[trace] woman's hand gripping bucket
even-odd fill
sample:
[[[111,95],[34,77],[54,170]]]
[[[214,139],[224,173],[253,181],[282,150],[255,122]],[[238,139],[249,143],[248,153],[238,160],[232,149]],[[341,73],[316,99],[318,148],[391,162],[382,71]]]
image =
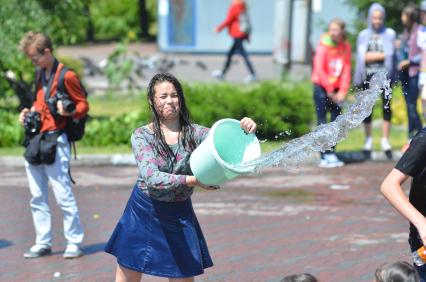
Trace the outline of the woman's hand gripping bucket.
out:
[[[257,158],[261,155],[261,151],[260,144],[254,133],[247,134],[241,127],[239,120],[229,119],[223,119],[216,122],[212,127],[207,138],[195,149],[190,158],[190,167],[195,177],[202,183],[206,185],[218,185],[239,175],[252,173],[252,170],[236,169],[235,166],[245,162],[253,160]]]

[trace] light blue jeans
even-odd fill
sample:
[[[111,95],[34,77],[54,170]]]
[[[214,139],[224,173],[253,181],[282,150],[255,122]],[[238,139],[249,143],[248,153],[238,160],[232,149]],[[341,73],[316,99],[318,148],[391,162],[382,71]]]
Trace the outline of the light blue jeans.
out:
[[[33,165],[25,162],[26,171],[29,183],[29,186],[32,197],[30,203],[36,234],[36,244],[51,246],[52,237],[51,226],[51,216],[50,209],[48,205],[48,182],[50,182],[53,190],[56,201],[59,206],[62,210],[64,217],[63,221],[64,235],[68,244],[81,244],[84,236],[83,229],[80,220],[77,204],[72,191],[70,177],[68,173],[70,162],[70,147],[66,135],[63,134],[58,137],[58,141],[55,162],[50,165]]]

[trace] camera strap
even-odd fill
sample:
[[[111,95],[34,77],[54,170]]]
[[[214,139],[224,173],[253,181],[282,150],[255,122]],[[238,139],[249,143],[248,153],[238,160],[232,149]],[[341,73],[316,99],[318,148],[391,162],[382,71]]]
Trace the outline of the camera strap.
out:
[[[41,71],[39,67],[35,68],[35,79],[33,85],[32,99],[32,103],[34,103],[36,99],[37,95],[38,86],[40,82],[41,78]]]
[[[55,59],[50,75],[48,81],[46,78],[45,71],[43,70],[41,70],[41,79],[45,100],[46,101],[49,99],[50,95],[50,90],[52,86],[57,69],[59,64],[57,60]]]
[[[68,69],[66,66],[63,66],[59,75],[58,80],[57,88],[58,92],[65,93],[66,91],[64,83],[66,71],[67,73]]]

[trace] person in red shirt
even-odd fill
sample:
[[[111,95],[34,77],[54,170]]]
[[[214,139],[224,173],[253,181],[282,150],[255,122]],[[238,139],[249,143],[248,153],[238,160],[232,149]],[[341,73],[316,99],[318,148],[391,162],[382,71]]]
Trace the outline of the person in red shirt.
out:
[[[244,82],[251,82],[256,81],[256,75],[253,67],[249,59],[248,54],[245,49],[243,44],[244,40],[249,40],[249,32],[248,27],[242,27],[240,23],[241,23],[244,18],[244,25],[247,26],[249,22],[247,12],[247,6],[244,0],[233,0],[228,12],[226,19],[215,29],[215,32],[221,32],[225,27],[228,28],[229,35],[235,40],[231,48],[228,52],[226,61],[224,66],[222,70],[217,70],[213,72],[213,76],[219,79],[223,80],[230,66],[231,60],[233,55],[237,52],[241,54],[245,62],[250,73],[246,78]],[[245,32],[244,29],[248,29]]]
[[[327,112],[330,111],[331,115],[331,121],[334,121],[341,112],[341,104],[344,100],[350,87],[351,75],[351,49],[350,45],[346,39],[345,23],[338,18],[330,22],[327,33],[323,34],[318,45],[314,56],[313,69],[311,80],[314,84],[314,96],[317,118],[317,124],[320,125],[327,122]],[[336,167],[344,165],[337,157],[333,150],[321,153],[320,167]]]
[[[76,202],[71,187],[71,181],[69,173],[70,157],[70,147],[67,136],[63,131],[69,116],[79,119],[85,116],[89,109],[85,94],[75,73],[71,71],[66,72],[64,78],[64,86],[70,100],[75,106],[74,112],[67,112],[61,100],[54,105],[56,113],[52,113],[51,109],[46,102],[48,98],[56,95],[60,71],[64,66],[56,60],[52,53],[53,49],[51,40],[47,35],[30,31],[21,39],[21,49],[32,61],[32,63],[40,69],[37,73],[35,99],[31,109],[25,108],[20,113],[19,120],[23,125],[31,112],[39,114],[41,126],[37,135],[32,137],[34,141],[38,135],[46,139],[51,138],[55,144],[52,151],[52,160],[48,161],[32,162],[26,160],[25,164],[30,190],[32,197],[30,202],[36,235],[36,242],[24,256],[26,258],[35,258],[51,254],[52,235],[51,228],[51,216],[48,204],[48,181],[50,181],[57,202],[64,214],[63,224],[65,237],[67,241],[67,246],[63,258],[75,258],[82,255],[81,245],[84,235]]]

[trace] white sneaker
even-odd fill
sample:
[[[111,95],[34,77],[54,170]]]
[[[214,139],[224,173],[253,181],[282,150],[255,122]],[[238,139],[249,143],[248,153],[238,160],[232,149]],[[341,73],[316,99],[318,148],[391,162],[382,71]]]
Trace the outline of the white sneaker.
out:
[[[319,167],[323,168],[327,168],[328,166],[328,161],[325,159],[321,159],[318,165]]]
[[[364,151],[371,151],[373,146],[373,142],[372,137],[367,137],[364,144]]]
[[[224,76],[223,72],[219,70],[216,70],[212,72],[212,76],[220,80],[224,80]]]
[[[381,141],[381,147],[383,151],[387,151],[392,149],[391,145],[390,144],[388,139],[386,138],[382,138]]]
[[[257,81],[257,79],[255,75],[251,74],[249,74],[244,80],[245,83],[251,83]]]
[[[330,154],[324,154],[323,159],[322,158],[318,166],[324,168],[330,168],[341,167],[345,164],[341,161],[340,161],[334,153]]]
[[[381,147],[386,156],[389,160],[392,160],[393,158],[392,152],[392,148],[390,144],[388,139],[386,138],[382,138],[381,141]]]
[[[63,257],[67,259],[77,258],[83,255],[83,252],[79,246],[75,244],[68,244],[64,253]]]
[[[43,256],[52,254],[51,253],[51,247],[47,245],[39,245],[37,244],[33,246],[27,252],[23,254],[24,258],[37,258]]]

